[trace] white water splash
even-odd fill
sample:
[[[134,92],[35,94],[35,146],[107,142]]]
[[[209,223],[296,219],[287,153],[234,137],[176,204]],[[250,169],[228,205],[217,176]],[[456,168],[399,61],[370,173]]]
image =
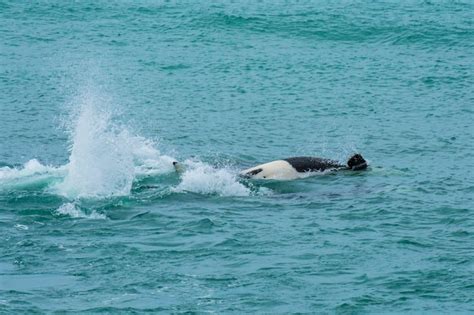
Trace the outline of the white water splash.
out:
[[[87,98],[81,109],[74,131],[70,157],[68,167],[68,173],[63,181],[57,187],[59,193],[66,196],[87,197],[101,197],[117,195],[126,195],[130,192],[134,176],[133,171],[133,156],[126,141],[127,137],[124,131],[116,131],[109,125],[110,115],[106,112],[98,110],[92,100]]]
[[[114,122],[110,101],[99,92],[93,89],[86,89],[71,102],[72,113],[64,126],[70,135],[69,162],[65,165],[57,167],[46,166],[35,160],[28,161],[22,168],[0,167],[0,188],[39,183],[46,185],[48,192],[60,195],[72,200],[87,198],[96,199],[130,195],[133,183],[143,177],[175,172],[173,164],[174,158],[161,154],[152,141],[132,134],[125,127]],[[251,194],[251,190],[238,181],[237,172],[227,168],[215,168],[203,162],[188,160],[184,162],[186,170],[181,176],[181,183],[171,190],[177,192],[192,192],[204,194],[217,194],[223,196],[247,196]],[[75,217],[81,217],[85,214],[73,204],[64,204],[57,211]]]
[[[101,198],[115,196],[124,196],[130,194],[133,182],[137,175],[158,174],[173,171],[172,157],[162,156],[158,150],[154,148],[152,142],[140,137],[134,136],[124,127],[119,126],[112,121],[112,114],[103,98],[97,96],[97,92],[88,90],[79,97],[79,111],[74,128],[71,128],[71,143],[69,163],[67,165],[67,173],[63,181],[55,187],[58,194],[71,198]]]
[[[205,194],[217,194],[223,196],[247,196],[251,194],[250,190],[242,184],[238,182],[236,172],[232,172],[228,169],[224,168],[214,168],[211,166],[199,161],[188,160],[184,162],[185,166],[185,170],[181,177],[181,182],[177,187],[173,188],[173,191],[178,192],[191,192]]]
[[[78,218],[97,219],[106,219],[106,216],[95,211],[95,210],[88,214],[87,214],[80,209],[76,204],[72,203],[66,203],[62,205],[55,211],[59,215],[65,215],[69,216],[73,218]]]

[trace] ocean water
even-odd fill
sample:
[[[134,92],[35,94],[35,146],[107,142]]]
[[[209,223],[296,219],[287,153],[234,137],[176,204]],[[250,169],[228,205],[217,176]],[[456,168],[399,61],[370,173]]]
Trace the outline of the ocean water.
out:
[[[242,313],[474,313],[474,3],[470,1],[186,1],[0,1],[0,313]],[[294,181],[248,181],[236,176],[241,169],[272,160],[299,155],[321,156],[344,162],[354,152],[361,152],[370,164],[368,171],[323,174]],[[171,162],[180,161],[186,170],[177,175]]]

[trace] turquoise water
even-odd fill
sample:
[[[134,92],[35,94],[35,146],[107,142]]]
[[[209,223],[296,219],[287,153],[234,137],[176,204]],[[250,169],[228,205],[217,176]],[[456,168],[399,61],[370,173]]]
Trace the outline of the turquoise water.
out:
[[[1,1],[0,6],[0,313],[131,313],[135,312],[272,313],[474,313],[474,126],[474,5],[471,1],[341,2],[299,1],[258,2],[92,1]],[[339,172],[293,181],[255,182],[238,179],[238,171],[256,164],[296,155],[322,156],[343,162],[357,150],[371,163],[367,172]],[[176,174],[171,163],[176,159],[186,167],[184,173]]]

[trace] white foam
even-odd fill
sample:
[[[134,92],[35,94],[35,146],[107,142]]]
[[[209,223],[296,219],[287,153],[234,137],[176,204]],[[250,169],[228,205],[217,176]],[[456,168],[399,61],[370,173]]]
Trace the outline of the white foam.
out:
[[[81,94],[77,101],[80,110],[76,115],[76,121],[73,127],[69,128],[71,135],[71,142],[69,162],[67,166],[67,173],[63,181],[54,187],[58,194],[71,198],[101,198],[115,196],[124,196],[130,194],[133,182],[137,175],[156,174],[173,171],[172,158],[163,155],[154,147],[152,142],[144,138],[132,135],[125,127],[118,125],[112,121],[112,112],[109,105],[104,103],[104,98],[96,91],[88,90]]]
[[[0,170],[0,181],[4,181],[27,177],[35,175],[45,174],[45,173],[58,171],[53,167],[42,165],[37,159],[32,159],[24,164],[23,167],[19,168],[1,167]]]
[[[164,174],[176,171],[172,163],[177,160],[167,155],[162,155],[160,151],[156,147],[155,143],[145,138],[137,136],[129,137],[129,141],[133,153],[135,169],[135,174],[138,176],[147,176]]]
[[[84,213],[76,204],[72,203],[66,203],[62,205],[55,212],[59,215],[67,215],[73,218],[77,218],[98,219],[106,219],[106,215],[98,213],[94,210],[89,214]]]
[[[188,160],[184,162],[185,166],[185,171],[182,175],[180,184],[172,190],[176,192],[191,192],[205,194],[217,194],[223,196],[246,196],[250,195],[250,190],[238,181],[236,173],[226,168],[215,168],[205,163],[198,161]]]
[[[32,159],[24,164],[22,167],[0,167],[0,190],[5,189],[15,189],[19,187],[28,187],[33,185],[42,184],[48,185],[52,179],[59,179],[65,174],[65,167],[59,167],[45,166],[35,159]]]
[[[133,170],[133,157],[128,148],[128,144],[124,142],[126,136],[123,131],[116,131],[110,124],[110,113],[98,109],[94,98],[90,95],[85,95],[81,108],[72,136],[72,143],[67,174],[63,182],[57,185],[57,190],[61,195],[77,197],[101,197],[117,195],[125,195],[130,192],[134,175]]]

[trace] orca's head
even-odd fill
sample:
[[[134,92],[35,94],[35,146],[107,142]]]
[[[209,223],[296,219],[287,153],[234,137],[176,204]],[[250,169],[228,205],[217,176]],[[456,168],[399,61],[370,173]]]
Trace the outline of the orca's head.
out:
[[[178,163],[177,161],[173,161],[173,163],[172,163],[174,167],[176,172],[179,173],[181,173],[185,171],[185,170],[182,164]]]
[[[255,176],[263,171],[263,169],[261,168],[256,168],[258,169],[253,169],[249,171],[247,170],[240,173],[240,176],[246,178],[251,178],[255,177]]]
[[[367,164],[364,158],[359,154],[355,154],[349,159],[347,163],[348,167],[352,170],[362,170],[367,168]]]

